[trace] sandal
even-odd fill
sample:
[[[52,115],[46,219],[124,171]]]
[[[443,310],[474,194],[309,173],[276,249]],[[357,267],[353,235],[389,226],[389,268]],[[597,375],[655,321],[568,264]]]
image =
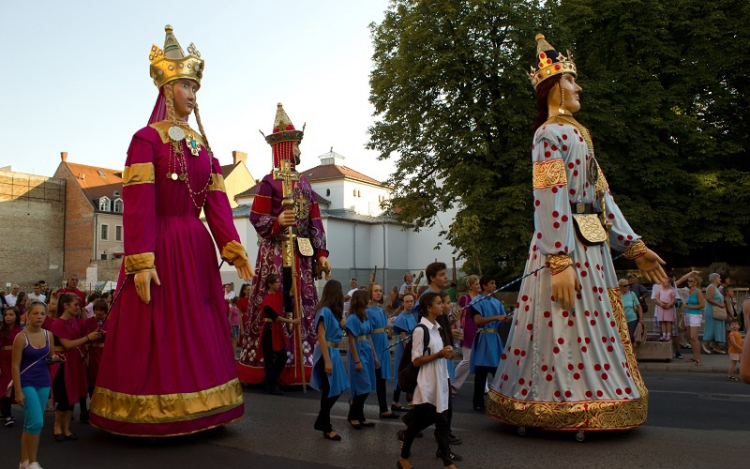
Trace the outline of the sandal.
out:
[[[68,435],[64,435],[64,439],[70,441],[74,441],[79,439],[75,433],[71,433]]]
[[[363,424],[357,421],[357,423],[354,423],[355,421],[350,420],[349,423],[354,429],[359,430],[363,428]]]
[[[328,432],[324,432],[323,435],[324,439],[330,440],[333,441],[341,441],[342,437],[334,432],[335,431],[332,431]]]
[[[712,348],[712,353],[722,354],[723,355],[727,354],[727,352],[720,349],[714,348]]]
[[[368,421],[364,421],[359,424],[364,428],[371,428],[375,427],[376,424],[374,422]]]
[[[57,442],[62,442],[66,441],[66,440],[65,436],[61,433],[59,434],[54,434],[54,440]]]

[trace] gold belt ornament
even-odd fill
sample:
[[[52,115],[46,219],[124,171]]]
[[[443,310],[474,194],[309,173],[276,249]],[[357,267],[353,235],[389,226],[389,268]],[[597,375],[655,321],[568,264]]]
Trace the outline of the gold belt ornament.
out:
[[[386,327],[382,327],[384,328],[373,329],[372,334],[380,333],[384,333],[388,330],[387,329]]]
[[[484,329],[480,329],[479,332],[482,333],[497,333],[500,331],[496,328],[486,328]]]
[[[264,321],[267,323],[273,323],[274,321],[274,320],[269,318],[265,318]]]
[[[364,335],[356,337],[356,341],[363,341],[368,339],[369,335]]]
[[[337,342],[327,341],[327,345],[330,347],[337,348],[339,346],[339,342]]]
[[[603,226],[599,217],[597,214],[573,214],[574,225],[579,238],[582,243],[589,246],[603,244],[608,238],[607,233]]]

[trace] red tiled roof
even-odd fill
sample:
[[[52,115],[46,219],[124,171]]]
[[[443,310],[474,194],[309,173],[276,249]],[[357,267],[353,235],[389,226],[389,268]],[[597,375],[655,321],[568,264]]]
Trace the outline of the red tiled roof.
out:
[[[349,178],[376,185],[383,185],[380,181],[345,166],[328,164],[326,165],[320,165],[310,169],[302,171],[300,171],[300,174],[305,176],[311,182],[318,180],[346,178]]]
[[[235,164],[229,164],[227,165],[222,165],[221,168],[222,176],[225,180],[229,174],[233,171],[236,166]]]
[[[249,197],[254,196],[257,190],[258,186],[258,184],[256,184],[256,185],[247,190],[240,193],[235,196],[235,199],[239,197]]]
[[[117,170],[79,164],[75,163],[65,162],[76,182],[93,205],[93,200],[100,197],[106,196],[112,200],[118,198],[114,194],[115,191],[122,194],[122,170]]]

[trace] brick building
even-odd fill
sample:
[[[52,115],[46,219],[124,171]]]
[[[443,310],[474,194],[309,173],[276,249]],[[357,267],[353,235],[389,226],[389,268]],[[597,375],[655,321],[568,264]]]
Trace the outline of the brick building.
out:
[[[66,181],[61,179],[15,172],[9,167],[0,169],[0,289],[8,290],[7,284],[18,283],[23,291],[30,292],[34,283],[43,279],[50,285],[60,285],[63,280],[63,218],[61,214],[65,212],[65,195]]]
[[[122,171],[67,162],[67,152],[62,152],[60,164],[55,173],[55,177],[67,181],[65,196],[66,201],[64,243],[64,274],[77,273],[81,279],[81,289],[90,289],[98,279],[86,279],[88,266],[95,260],[105,260],[122,257],[124,250],[124,238],[122,216],[123,209],[122,190]]]

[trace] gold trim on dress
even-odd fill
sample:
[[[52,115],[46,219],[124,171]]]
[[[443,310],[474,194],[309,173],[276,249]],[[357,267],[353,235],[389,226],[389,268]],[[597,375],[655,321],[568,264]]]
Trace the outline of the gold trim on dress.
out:
[[[558,158],[548,161],[535,162],[533,166],[533,189],[543,189],[555,186],[563,186],[567,185],[567,178],[565,170],[565,165],[563,160]]]
[[[209,185],[209,191],[218,191],[226,193],[226,189],[224,179],[221,174],[211,173],[211,181]]]
[[[167,423],[193,420],[225,412],[244,403],[240,381],[236,378],[226,383],[207,390],[189,393],[181,393],[157,395],[132,395],[113,391],[97,386],[91,401],[91,412],[101,417],[120,422],[137,423]]]
[[[154,253],[149,252],[145,253],[142,253],[125,256],[125,271],[128,275],[137,273],[154,271],[156,270],[154,265],[155,257]]]
[[[551,255],[548,255],[548,259],[547,266],[549,269],[551,274],[555,275],[561,272],[573,264],[573,262],[570,256],[566,254],[555,254]]]
[[[117,435],[132,437],[157,438],[165,438],[189,435],[213,429],[222,426],[227,425],[239,420],[243,417],[241,416],[227,422],[221,423],[207,427],[186,432],[165,434],[138,434],[119,432],[114,431],[100,427],[93,422],[89,423],[94,427],[112,434]]]
[[[132,185],[150,183],[155,183],[155,172],[153,163],[136,163],[125,167],[123,171],[122,182],[124,187]]]
[[[168,143],[172,141],[168,133],[170,127],[174,125],[170,121],[166,120],[164,121],[156,122],[149,125],[152,128],[158,132],[163,143]],[[201,145],[206,148],[205,142],[201,134],[188,126],[187,128],[183,129],[185,134],[192,134],[197,143]]]
[[[648,249],[645,244],[640,238],[631,244],[628,248],[623,251],[623,255],[628,259],[632,260],[636,259],[645,255]]]
[[[595,187],[595,190],[598,194],[606,191],[610,188],[601,168],[602,167],[598,167],[598,175]]]
[[[241,255],[246,255],[246,251],[244,247],[238,242],[233,240],[226,244],[223,248],[221,254],[222,259],[226,261],[231,264]]]

